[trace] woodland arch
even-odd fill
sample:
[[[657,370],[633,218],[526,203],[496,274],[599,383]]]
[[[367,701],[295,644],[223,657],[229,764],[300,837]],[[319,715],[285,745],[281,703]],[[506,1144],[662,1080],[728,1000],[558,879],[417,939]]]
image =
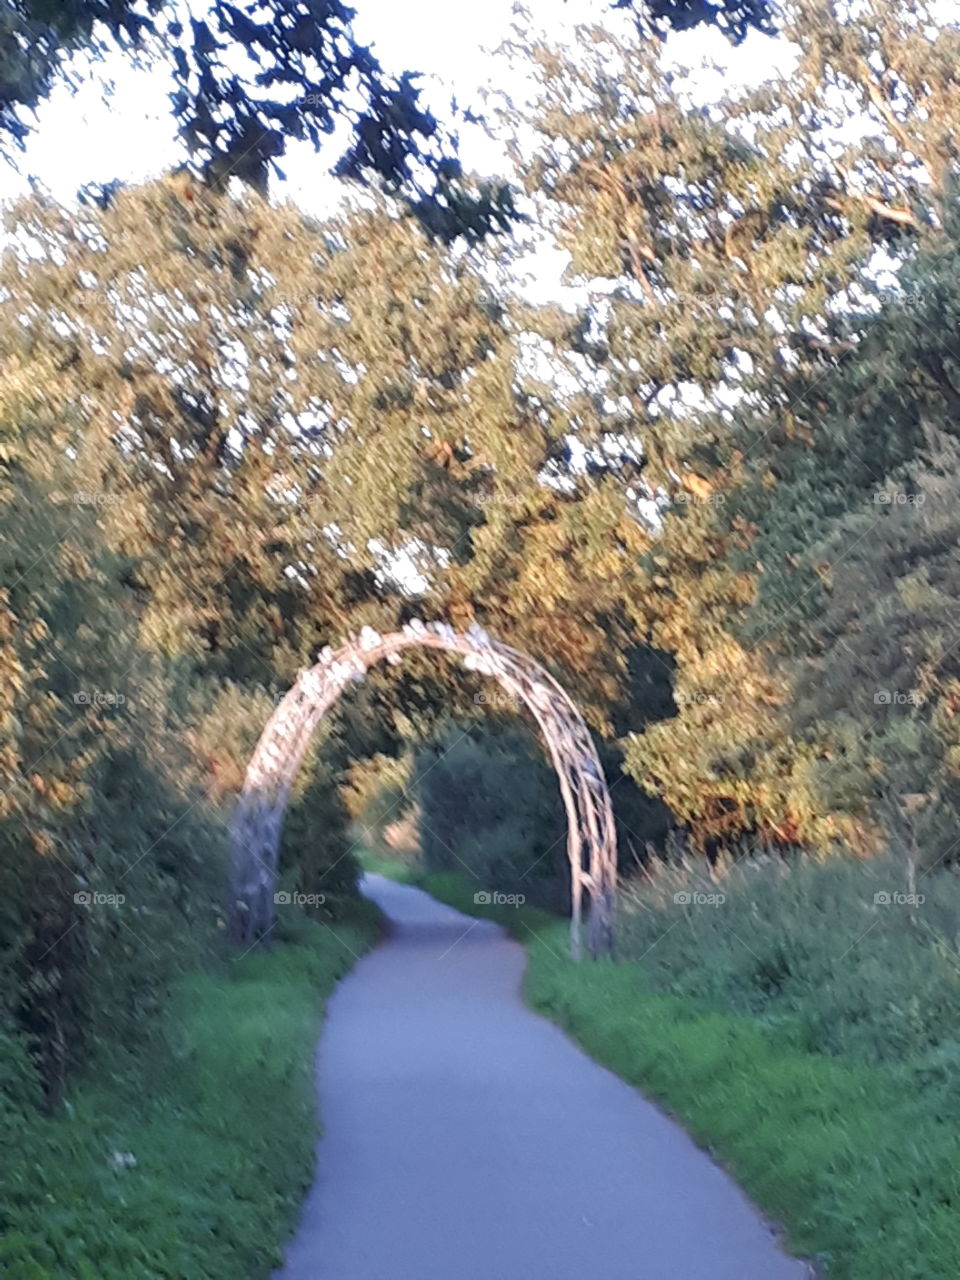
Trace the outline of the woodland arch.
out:
[[[571,952],[577,960],[583,956],[583,894],[588,898],[587,929],[591,955],[612,954],[617,864],[616,832],[609,793],[594,741],[577,707],[556,679],[534,659],[491,637],[476,624],[461,633],[446,623],[413,621],[384,636],[368,627],[335,650],[327,647],[313,667],[303,669],[269,719],[248,764],[230,827],[230,924],[233,938],[249,946],[267,933],[274,922],[278,854],[285,813],[292,786],[316,728],[350,682],[362,681],[368,669],[380,660],[397,663],[404,649],[418,647],[459,654],[465,667],[496,679],[505,691],[523,702],[539,726],[557,775],[568,823],[567,848],[571,879]]]

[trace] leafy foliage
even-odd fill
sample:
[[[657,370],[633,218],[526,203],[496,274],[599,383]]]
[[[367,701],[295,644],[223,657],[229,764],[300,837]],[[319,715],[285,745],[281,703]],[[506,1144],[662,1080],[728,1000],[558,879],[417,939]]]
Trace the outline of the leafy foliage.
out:
[[[836,525],[925,451],[926,428],[947,431],[943,411],[953,388],[948,273],[955,233],[952,203],[955,163],[947,132],[957,103],[950,59],[958,36],[917,5],[909,15],[870,5],[855,25],[826,3],[788,6],[784,28],[801,50],[794,75],[726,94],[711,108],[692,108],[681,76],[665,70],[659,48],[588,30],[574,56],[534,44],[523,51],[539,69],[542,96],[532,121],[539,143],[532,154],[516,151],[528,194],[570,258],[568,278],[589,291],[590,301],[577,319],[543,313],[539,329],[566,381],[565,411],[576,432],[594,442],[596,464],[617,475],[624,499],[644,499],[655,515],[637,510],[639,569],[622,602],[636,638],[667,658],[676,711],[626,735],[623,745],[630,774],[666,801],[703,849],[737,845],[745,837],[792,846],[873,848],[878,837],[869,767],[832,794],[825,779],[861,724],[855,712],[844,731],[796,718],[798,690],[815,661],[820,693],[835,698],[844,687],[841,661],[823,681],[823,585],[853,540]],[[878,281],[891,262],[900,266],[911,298],[905,308],[889,298],[877,317]],[[845,585],[849,604],[874,590],[873,570]],[[860,636],[851,625],[842,640],[845,651],[859,653]],[[916,317],[927,306],[923,324],[941,335],[930,342]],[[842,119],[852,127],[842,147],[835,136]],[[901,421],[890,419],[892,386]],[[904,351],[906,376],[891,354]],[[917,284],[928,262],[932,283]]]
[[[81,48],[101,55],[113,44],[141,63],[166,62],[173,76],[172,110],[189,157],[188,169],[218,189],[232,177],[265,194],[270,171],[277,171],[291,139],[307,141],[317,148],[341,120],[349,123],[350,143],[335,168],[339,175],[403,194],[433,234],[450,241],[461,235],[473,240],[509,228],[516,215],[508,186],[465,181],[456,153],[456,138],[447,136],[433,115],[421,105],[415,74],[387,75],[372,51],[357,40],[350,25],[355,12],[338,0],[270,0],[270,4],[216,0],[204,15],[184,23],[181,10],[167,0],[149,0],[145,6],[122,0],[77,0],[52,6],[44,0],[25,0],[6,7],[0,21],[3,63],[0,78],[0,133],[22,146],[29,130],[19,107],[35,108],[65,67],[70,77],[78,74],[68,55]],[[117,183],[87,193],[92,200],[108,202]]]
[[[566,825],[560,794],[551,767],[528,733],[518,730],[478,738],[456,729],[433,750],[423,750],[417,759],[412,782],[419,802],[421,842],[424,867],[430,871],[468,870],[480,890],[521,894],[542,905],[561,907],[569,894],[566,848]]]
[[[796,1229],[855,1276],[889,1270],[944,1266],[951,1151],[921,1107],[897,1112],[929,1133],[935,1191],[927,1245],[883,1235],[891,1185],[919,1204],[924,1175],[896,1138],[871,1136],[873,1101],[842,1122],[853,1090],[939,1088],[955,1057],[956,941],[952,928],[958,787],[957,563],[960,223],[956,220],[959,35],[920,3],[894,7],[797,0],[782,11],[798,59],[791,75],[697,106],[647,23],[629,40],[585,30],[575,52],[526,46],[542,94],[529,119],[506,115],[529,216],[567,253],[579,304],[540,307],[520,295],[511,253],[493,254],[479,232],[506,210],[493,199],[474,228],[410,78],[394,83],[348,38],[346,9],[269,25],[267,9],[219,3],[187,33],[169,30],[166,7],[140,8],[131,48],[168,34],[184,92],[176,105],[207,182],[186,171],[67,210],[38,195],[11,208],[0,274],[0,663],[0,1017],[2,1124],[22,1133],[42,1097],[55,1104],[85,1060],[157,1020],[182,972],[217,953],[225,821],[259,728],[298,670],[342,634],[426,616],[480,625],[546,663],[585,709],[612,785],[625,873],[635,873],[624,937],[644,965],[561,982],[549,992],[607,1051],[641,1007],[669,1053],[630,1037],[627,1070],[683,1104],[776,1209],[800,1195],[814,1207]],[[554,779],[532,735],[452,662],[421,654],[376,672],[345,700],[297,783],[282,852],[284,885],[318,898],[318,920],[345,911],[355,890],[354,838],[364,826],[383,832],[392,807],[418,821],[426,866],[562,908],[566,885],[563,817]],[[360,84],[365,93],[344,177],[374,173],[388,193],[319,223],[264,197],[264,176],[289,132],[316,140]],[[798,1168],[774,1185],[739,1141],[747,1088],[721,1078],[730,1063],[774,1101],[759,1146],[781,1137],[792,1085],[834,1091],[826,1138],[801,1106]],[[46,18],[35,5],[27,16],[53,32],[12,78],[22,103],[44,92],[63,47],[91,35],[81,5]],[[878,1172],[859,1202],[870,1244],[853,1258],[831,1224],[857,1210],[847,1173],[864,1150]],[[725,883],[728,915],[675,917],[671,893]],[[930,894],[929,913],[875,916],[867,887]],[[233,42],[261,52],[266,74],[253,97],[224,51]],[[709,1095],[703,1107],[670,1078],[686,1052]],[[675,25],[719,17],[711,5],[655,10]],[[241,189],[225,180],[263,120]],[[733,37],[766,18],[750,7],[727,11]],[[295,109],[277,87],[282,76],[319,98]],[[784,1051],[759,1054],[750,1019],[762,1021]],[[733,1119],[720,1133],[710,1109],[728,1101]],[[715,1013],[684,1019],[701,1000]]]
[[[21,144],[28,131],[17,106],[35,107],[47,93],[70,53],[86,47],[102,53],[105,33],[132,56],[165,54],[175,75],[174,113],[191,151],[219,182],[228,172],[261,187],[269,166],[285,153],[288,138],[307,139],[316,147],[344,116],[352,126],[353,140],[338,168],[344,176],[378,175],[395,189],[412,185],[415,167],[428,168],[448,197],[450,179],[461,176],[453,149],[428,152],[424,146],[441,140],[437,121],[419,105],[415,74],[406,71],[398,80],[386,75],[370,49],[358,43],[350,27],[355,11],[338,0],[270,0],[269,4],[216,0],[207,13],[184,24],[179,11],[167,0],[150,0],[143,6],[127,0],[73,0],[52,5],[48,0],[19,0],[2,14],[3,75],[0,81],[0,129]],[[768,0],[722,0],[717,6],[700,0],[651,0],[649,17],[658,29],[681,29],[716,21],[736,40],[752,27],[770,29]],[[468,212],[460,201],[433,203],[431,217],[454,233],[468,231],[482,210],[481,228],[495,226],[506,207],[478,201]]]

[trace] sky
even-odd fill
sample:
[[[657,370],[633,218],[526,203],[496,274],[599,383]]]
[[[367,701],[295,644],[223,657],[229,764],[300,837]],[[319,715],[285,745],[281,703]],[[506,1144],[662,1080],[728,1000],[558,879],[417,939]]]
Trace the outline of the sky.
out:
[[[29,190],[26,174],[33,174],[55,197],[69,202],[83,184],[116,179],[133,182],[157,175],[181,160],[167,98],[170,86],[165,70],[135,70],[121,55],[93,65],[91,78],[74,93],[61,84],[42,106],[18,174],[0,168],[0,197],[24,194]],[[530,90],[523,73],[495,49],[509,34],[514,18],[515,0],[491,0],[463,5],[444,0],[354,0],[356,35],[370,45],[388,71],[421,70],[423,95],[433,112],[443,118],[453,94],[461,106],[481,106],[480,94],[487,86],[506,90],[516,102],[526,99]],[[717,96],[724,83],[754,81],[790,57],[786,44],[753,33],[740,48],[732,48],[717,31],[702,30],[671,37],[671,54],[679,64],[696,65],[706,56],[722,64],[724,75],[700,73],[698,83],[705,96]],[[343,190],[326,172],[337,155],[318,156],[308,144],[294,142],[281,163],[288,180],[274,184],[273,193],[319,215],[333,210]],[[552,42],[570,42],[578,22],[601,21],[605,27],[628,29],[628,15],[611,11],[609,0],[527,0],[526,8],[535,29],[544,31]],[[504,147],[477,127],[461,130],[462,156],[465,166],[490,177],[510,172]],[[545,253],[537,269],[551,293],[560,267]],[[115,80],[115,91],[104,101],[103,80]]]

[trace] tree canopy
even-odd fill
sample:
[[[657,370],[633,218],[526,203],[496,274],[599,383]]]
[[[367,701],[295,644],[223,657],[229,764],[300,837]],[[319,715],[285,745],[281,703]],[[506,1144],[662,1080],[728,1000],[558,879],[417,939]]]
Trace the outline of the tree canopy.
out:
[[[24,111],[33,111],[61,76],[75,82],[82,73],[73,55],[85,51],[99,57],[117,47],[140,65],[167,64],[173,77],[172,114],[193,169],[217,186],[234,177],[263,192],[293,138],[319,146],[341,120],[349,126],[349,141],[335,168],[339,175],[403,194],[433,234],[448,240],[461,234],[474,239],[509,228],[516,216],[508,184],[479,185],[465,180],[457,154],[457,137],[422,105],[415,67],[392,75],[352,31],[353,9],[337,0],[249,0],[237,3],[214,0],[203,15],[187,20],[171,0],[78,0],[53,4],[46,0],[7,0],[0,14],[0,139],[21,147],[31,129]],[[699,0],[656,0],[638,11],[638,23],[658,31],[715,22],[737,41],[751,28],[770,30],[768,0],[722,0],[718,6]]]
[[[921,6],[865,5],[856,22],[828,0],[797,0],[781,16],[798,58],[791,74],[699,104],[647,27],[626,39],[596,27],[566,52],[532,41],[518,51],[539,76],[539,102],[504,116],[530,223],[567,252],[576,301],[533,303],[514,274],[515,254],[413,218],[400,180],[320,221],[248,184],[205,182],[186,170],[68,209],[38,193],[9,207],[0,281],[4,665],[0,874],[4,875],[0,1031],[28,1039],[51,1093],[98,1032],[98,966],[112,965],[131,1016],[158,998],[181,945],[215,945],[220,908],[214,889],[228,811],[268,708],[324,646],[368,624],[383,632],[419,616],[481,626],[547,664],[584,708],[609,774],[626,870],[663,856],[668,834],[713,859],[747,849],[866,854],[924,828],[928,857],[951,860],[957,811],[955,513],[958,369],[957,33]],[[483,792],[483,827],[469,858],[554,866],[556,803],[549,774],[510,706],[490,705],[476,676],[422,655],[378,671],[346,701],[298,785],[283,873],[306,891],[327,877],[346,896],[355,875],[348,821],[378,806],[378,775],[398,816],[417,812],[441,841],[463,825],[452,796]],[[118,915],[88,913],[74,894],[123,882],[146,922],[135,944]]]

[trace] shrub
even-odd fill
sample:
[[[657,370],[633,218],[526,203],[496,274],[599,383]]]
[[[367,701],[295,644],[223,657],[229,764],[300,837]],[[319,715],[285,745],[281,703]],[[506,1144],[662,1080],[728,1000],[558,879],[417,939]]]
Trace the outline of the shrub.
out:
[[[712,1007],[751,1013],[791,1034],[804,1048],[868,1062],[917,1062],[947,1051],[955,1039],[960,1003],[960,958],[957,951],[960,881],[954,869],[935,869],[913,882],[903,861],[889,854],[867,861],[840,856],[821,862],[803,858],[760,857],[709,870],[701,861],[653,864],[649,875],[629,883],[623,896],[619,926],[623,956],[642,958],[643,970],[656,990],[709,1001]],[[910,896],[921,896],[924,901],[912,906]]]
[[[434,748],[422,751],[417,758],[413,783],[421,810],[421,838],[424,866],[431,871],[466,871],[485,888],[506,892],[523,892],[530,901],[562,910],[567,904],[569,887],[565,817],[556,777],[531,734],[519,729],[476,737],[457,731]]]

